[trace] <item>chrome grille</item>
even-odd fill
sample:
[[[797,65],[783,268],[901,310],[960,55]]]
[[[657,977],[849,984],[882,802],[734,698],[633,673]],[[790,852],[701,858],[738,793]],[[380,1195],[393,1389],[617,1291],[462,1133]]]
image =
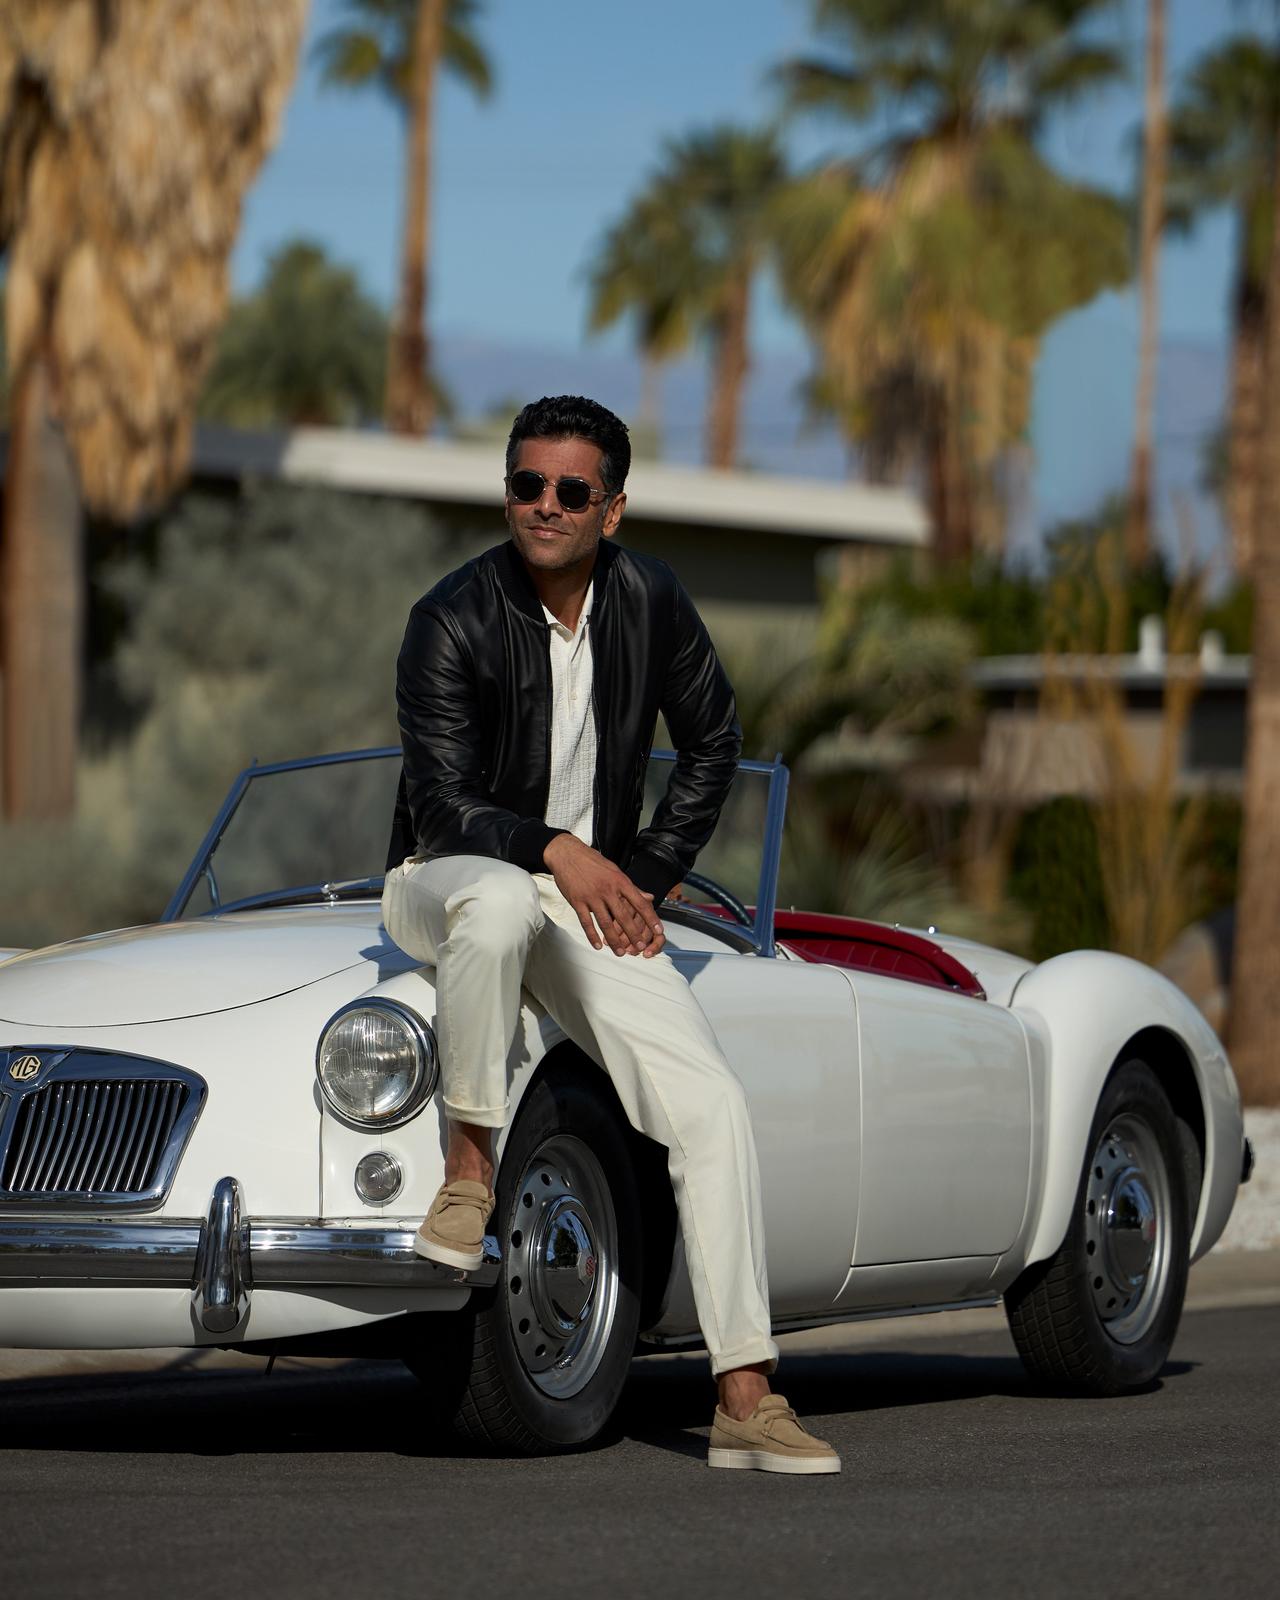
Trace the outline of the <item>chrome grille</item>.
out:
[[[0,1105],[0,1202],[37,1200],[59,1204],[107,1204],[143,1207],[162,1202],[204,1098],[204,1083],[193,1074],[156,1063],[77,1051],[28,1091],[11,1096],[11,1106]]]

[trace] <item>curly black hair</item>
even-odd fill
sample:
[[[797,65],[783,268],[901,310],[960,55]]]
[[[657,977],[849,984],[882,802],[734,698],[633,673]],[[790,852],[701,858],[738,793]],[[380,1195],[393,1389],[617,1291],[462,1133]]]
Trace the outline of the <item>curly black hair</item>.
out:
[[[580,396],[563,395],[542,398],[524,406],[515,419],[506,448],[506,471],[509,476],[513,470],[519,443],[528,438],[560,438],[581,437],[595,445],[602,451],[601,478],[605,489],[610,496],[621,493],[632,461],[628,428],[616,415],[594,400]]]

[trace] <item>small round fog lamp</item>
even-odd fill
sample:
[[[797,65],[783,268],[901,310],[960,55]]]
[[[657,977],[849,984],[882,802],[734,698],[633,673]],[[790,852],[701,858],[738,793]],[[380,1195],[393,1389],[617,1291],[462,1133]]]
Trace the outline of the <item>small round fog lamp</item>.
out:
[[[375,1152],[363,1156],[356,1165],[354,1176],[354,1184],[359,1197],[368,1204],[385,1204],[394,1198],[400,1191],[403,1181],[402,1169],[394,1157],[384,1152]]]

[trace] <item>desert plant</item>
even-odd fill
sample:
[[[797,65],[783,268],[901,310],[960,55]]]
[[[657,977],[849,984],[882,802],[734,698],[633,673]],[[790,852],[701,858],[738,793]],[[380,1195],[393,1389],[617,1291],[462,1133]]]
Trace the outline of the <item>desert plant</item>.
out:
[[[935,927],[953,935],[1018,944],[1024,933],[1021,919],[1006,906],[993,913],[976,907],[959,896],[945,869],[926,853],[891,795],[881,795],[868,786],[849,807],[836,816],[812,794],[799,788],[790,803],[779,880],[778,905],[809,911],[845,915],[921,929]]]
[[[260,289],[234,303],[220,335],[216,355],[201,398],[200,411],[205,418],[247,428],[352,424],[377,415],[383,392],[387,329],[382,310],[363,293],[355,273],[330,261],[319,244],[295,239],[272,254]]]
[[[83,635],[81,504],[118,521],[163,502],[186,472],[197,393],[227,301],[227,260],[236,237],[243,194],[275,136],[292,78],[306,0],[224,0],[217,7],[181,0],[162,5],[81,5],[29,0],[4,7],[0,40],[0,247],[7,255],[5,295],[9,372],[9,431],[0,591],[0,685],[3,689],[3,806],[7,818],[65,815],[73,808]]]
[[[387,351],[386,426],[398,433],[423,434],[430,432],[441,394],[430,368],[427,313],[430,248],[430,192],[435,86],[441,66],[483,99],[492,91],[490,64],[473,26],[480,8],[477,0],[344,0],[342,23],[322,36],[315,46],[325,83],[354,90],[371,86],[386,94],[404,115],[406,140],[398,298]]]
[[[253,491],[240,503],[190,496],[160,531],[156,564],[131,560],[108,579],[131,613],[131,628],[115,662],[124,688],[139,705],[139,721],[128,741],[83,762],[76,818],[62,828],[34,824],[0,830],[0,943],[24,944],[158,915],[235,773],[255,758],[266,760],[397,741],[394,699],[395,660],[409,609],[420,594],[470,550],[468,541],[444,538],[419,507],[322,491],[271,487]]]
[[[1203,573],[1187,564],[1174,579],[1163,620],[1167,644],[1158,724],[1154,741],[1138,743],[1128,714],[1125,684],[1115,670],[1129,632],[1127,573],[1121,531],[1111,528],[1091,546],[1080,545],[1076,567],[1063,563],[1049,606],[1051,633],[1045,656],[1041,706],[1047,715],[1063,721],[1086,719],[1092,736],[1092,760],[1084,786],[1091,795],[1111,948],[1155,965],[1194,913],[1199,899],[1194,849],[1203,821],[1203,795],[1182,800],[1178,791],[1180,752],[1200,679],[1195,651],[1201,625]]]

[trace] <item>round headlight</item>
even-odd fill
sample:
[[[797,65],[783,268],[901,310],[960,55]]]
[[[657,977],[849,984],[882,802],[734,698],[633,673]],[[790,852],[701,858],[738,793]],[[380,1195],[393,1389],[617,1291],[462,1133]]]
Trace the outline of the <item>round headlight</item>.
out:
[[[365,1127],[388,1127],[400,1125],[418,1112],[435,1088],[438,1073],[435,1039],[431,1028],[411,1011],[388,1000],[357,1002],[334,1015],[321,1037],[317,1054],[317,1074],[324,1098],[343,1120]]]

